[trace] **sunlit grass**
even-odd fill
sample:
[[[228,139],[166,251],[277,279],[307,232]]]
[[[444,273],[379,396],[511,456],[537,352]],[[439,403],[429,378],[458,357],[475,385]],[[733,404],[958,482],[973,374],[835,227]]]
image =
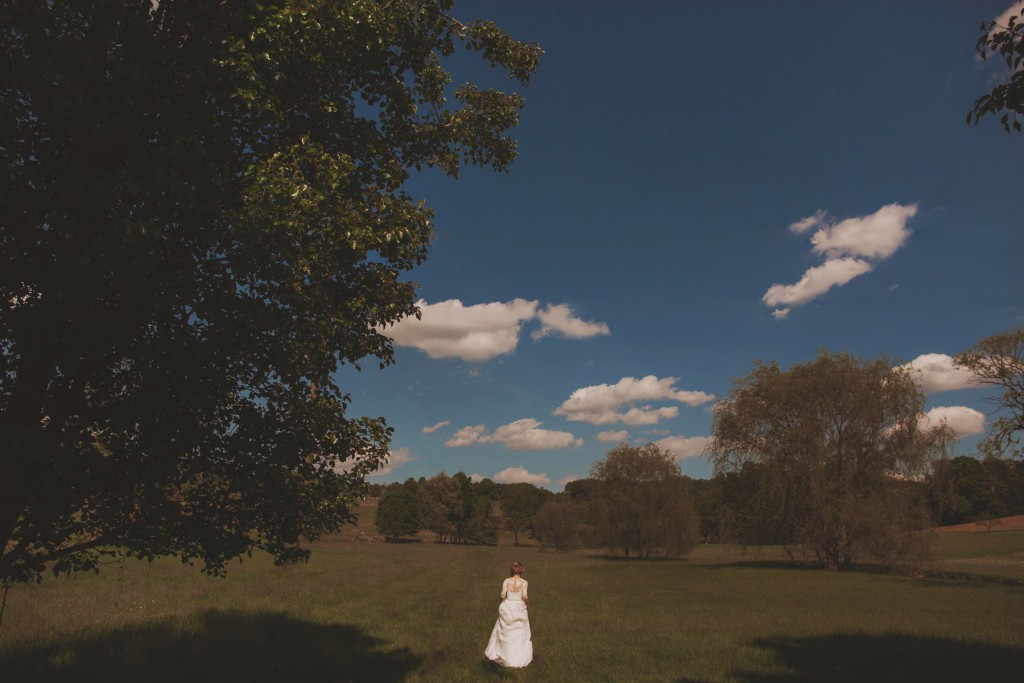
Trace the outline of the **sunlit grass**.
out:
[[[72,681],[103,673],[105,680],[388,681],[793,681],[823,678],[838,680],[1009,680],[1024,667],[1024,588],[1020,585],[882,574],[825,572],[788,565],[776,548],[754,555],[728,546],[702,546],[684,560],[631,562],[582,554],[540,553],[535,547],[461,547],[420,543],[396,544],[323,543],[308,565],[281,569],[262,556],[233,567],[227,579],[211,579],[169,560],[108,565],[103,573],[12,588],[0,633],[0,678],[6,681]],[[500,584],[513,558],[524,563],[531,586],[531,611],[536,659],[526,670],[503,670],[485,661],[482,652],[495,618]],[[1002,532],[937,538],[936,566],[1001,558],[1015,572],[1024,564],[1024,534]]]
[[[996,577],[1018,581],[1024,584],[1024,531],[1016,530],[1000,530],[988,532],[941,534],[934,546],[933,553],[934,560],[929,566],[932,570],[982,577]]]

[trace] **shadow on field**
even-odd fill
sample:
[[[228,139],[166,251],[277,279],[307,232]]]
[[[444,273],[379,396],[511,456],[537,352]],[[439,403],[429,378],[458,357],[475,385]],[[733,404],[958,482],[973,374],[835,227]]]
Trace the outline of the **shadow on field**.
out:
[[[385,642],[349,625],[320,625],[273,613],[254,614],[209,610],[188,623],[168,621],[111,632],[102,636],[26,648],[0,656],[0,677],[7,681],[80,681],[97,680],[120,681],[138,680],[147,682],[212,680],[278,683],[285,681],[381,681],[385,682],[402,681],[422,661],[406,649],[390,650]]]
[[[754,640],[751,645],[771,652],[778,664],[789,669],[789,673],[768,674],[739,671],[729,672],[730,680],[753,683],[790,683],[816,681],[899,681],[959,682],[966,681],[1007,681],[1016,679],[1024,668],[1024,650],[1007,648],[988,644],[972,644],[955,640],[898,634],[834,634],[807,638],[771,638]]]

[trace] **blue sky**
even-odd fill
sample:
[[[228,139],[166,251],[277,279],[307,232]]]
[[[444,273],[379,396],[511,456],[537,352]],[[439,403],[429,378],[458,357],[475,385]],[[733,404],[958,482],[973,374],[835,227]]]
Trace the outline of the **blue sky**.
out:
[[[406,189],[435,208],[436,238],[427,262],[407,276],[418,283],[424,321],[393,327],[397,363],[385,369],[339,370],[338,381],[353,397],[350,415],[384,415],[394,430],[391,464],[370,481],[387,482],[457,470],[502,481],[530,481],[559,491],[568,478],[581,477],[617,442],[659,441],[677,456],[685,474],[707,478],[713,471],[700,452],[711,429],[710,405],[760,358],[789,366],[828,348],[874,358],[881,354],[920,366],[929,409],[963,432],[959,450],[969,453],[993,407],[950,368],[948,357],[989,335],[1023,324],[1024,137],[1005,133],[994,118],[970,127],[963,121],[974,100],[1007,74],[996,61],[981,62],[973,53],[979,25],[1011,8],[1011,0],[959,2],[558,2],[525,0],[516,2],[458,2],[454,14],[464,21],[488,17],[517,38],[540,43],[545,51],[516,130],[521,154],[507,175],[467,168],[458,182],[433,172],[413,177]],[[511,91],[517,86],[469,54],[452,61],[456,84],[471,81]]]

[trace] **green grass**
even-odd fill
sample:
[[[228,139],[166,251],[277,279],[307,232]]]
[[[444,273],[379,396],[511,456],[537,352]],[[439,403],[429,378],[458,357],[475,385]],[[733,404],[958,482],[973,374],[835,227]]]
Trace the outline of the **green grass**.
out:
[[[935,560],[930,566],[933,570],[1012,579],[1024,583],[1024,530],[1007,530],[1003,531],[941,534],[933,550]]]
[[[262,557],[234,566],[226,580],[208,578],[171,560],[108,566],[103,573],[12,588],[0,633],[0,681],[209,681],[793,681],[909,681],[1014,680],[1024,668],[1024,585],[865,573],[836,573],[799,568],[773,550],[757,555],[722,546],[703,546],[685,560],[632,562],[578,554],[540,553],[536,548],[439,546],[431,543],[390,545],[338,542],[321,544],[309,565],[281,569]],[[481,655],[496,615],[499,585],[513,559],[523,561],[531,587],[531,612],[536,660],[524,670],[502,670]],[[1024,533],[942,535],[937,541],[935,567],[1000,566],[1021,576],[1024,565]]]

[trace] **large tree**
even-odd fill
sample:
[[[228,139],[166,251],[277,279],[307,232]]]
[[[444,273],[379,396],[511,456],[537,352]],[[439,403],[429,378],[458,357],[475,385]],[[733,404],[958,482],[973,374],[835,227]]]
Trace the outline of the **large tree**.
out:
[[[689,495],[689,487],[676,462],[669,453],[652,443],[639,447],[623,443],[614,448],[591,468],[590,477],[598,483],[588,501],[589,515],[596,541],[612,552],[622,551],[625,557],[647,558],[657,551],[667,555],[677,555],[691,550],[697,538],[697,519]]]
[[[451,477],[459,486],[459,509],[456,522],[455,542],[477,544],[492,544],[497,542],[497,534],[499,526],[499,521],[495,513],[496,504],[489,498],[478,493],[477,486],[465,473],[459,472]]]
[[[926,473],[930,462],[942,454],[947,438],[945,428],[924,431],[920,428],[924,397],[908,371],[892,367],[886,359],[864,360],[851,355],[823,352],[814,360],[783,370],[775,363],[758,363],[751,372],[735,381],[731,396],[716,404],[709,452],[717,473],[737,472],[747,494],[746,504],[736,512],[750,515],[749,520],[733,520],[732,527],[756,531],[765,542],[780,542],[807,549],[821,565],[845,570],[864,560],[894,562],[920,549],[918,530],[927,524],[927,509],[918,480]]]
[[[512,40],[491,22],[462,23],[451,15],[453,0],[270,0],[261,3],[190,0],[10,0],[0,4],[0,292],[0,577],[7,581],[39,577],[49,561],[57,571],[95,566],[100,552],[116,547],[141,556],[176,554],[219,573],[228,559],[260,547],[284,562],[305,557],[301,543],[348,521],[364,475],[386,457],[390,431],[382,418],[346,418],[350,398],[334,379],[339,364],[391,363],[393,353],[386,326],[415,313],[413,284],[400,276],[425,258],[432,232],[430,208],[401,189],[412,171],[432,167],[455,177],[465,163],[505,170],[517,151],[505,131],[516,124],[522,96],[465,84],[454,90],[442,60],[465,46],[525,86],[535,68],[540,48]]]
[[[375,525],[377,529],[388,541],[397,541],[403,536],[413,536],[422,528],[419,511],[418,490],[415,480],[410,479],[402,484],[395,483],[386,488],[378,503],[375,516]]]
[[[991,91],[977,99],[972,110],[967,116],[967,122],[976,124],[986,115],[998,115],[1001,111],[1000,123],[1008,133],[1011,129],[1021,132],[1022,128],[1021,116],[1024,116],[1024,45],[1024,5],[1015,13],[1009,12],[1003,24],[998,20],[983,23],[979,29],[983,32],[976,44],[977,53],[983,59],[993,56],[1006,64],[1009,79],[995,85]]]
[[[1012,330],[987,337],[954,358],[957,364],[970,370],[980,383],[1000,390],[1000,394],[994,398],[994,402],[1003,413],[989,424],[988,437],[979,447],[989,455],[1008,455],[1018,457],[1024,454],[1020,440],[1020,433],[1024,431],[1024,328],[1017,328]]]
[[[576,549],[580,544],[580,540],[582,522],[580,513],[583,506],[574,502],[567,496],[562,493],[549,498],[539,509],[531,523],[533,534],[542,551],[547,547],[553,547],[559,551],[568,551]]]
[[[419,483],[418,490],[419,509],[422,528],[434,532],[437,543],[455,542],[463,513],[460,483],[443,471]]]
[[[505,484],[501,489],[499,499],[502,520],[504,529],[514,532],[514,544],[518,546],[518,537],[520,532],[528,530],[534,518],[540,509],[552,496],[551,492],[528,483]]]

